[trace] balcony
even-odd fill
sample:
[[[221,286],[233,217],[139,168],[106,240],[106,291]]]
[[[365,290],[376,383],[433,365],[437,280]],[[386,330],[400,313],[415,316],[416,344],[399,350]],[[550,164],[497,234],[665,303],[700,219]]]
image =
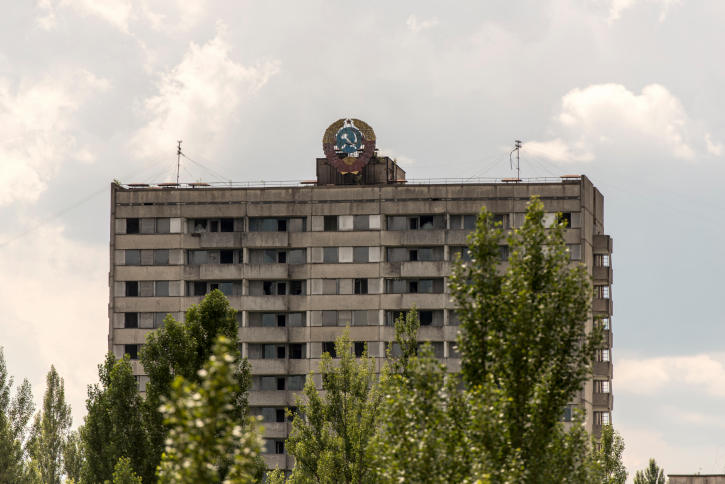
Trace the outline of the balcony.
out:
[[[605,407],[612,411],[613,407],[613,395],[610,393],[594,393],[592,398],[592,402],[593,406],[598,407]]]
[[[594,253],[613,253],[613,239],[608,235],[594,235],[592,243]]]
[[[597,267],[593,267],[592,275],[595,285],[609,285],[613,283],[613,271],[611,267]]]
[[[613,378],[613,367],[611,362],[595,361],[593,364],[593,376],[603,377],[609,379]]]
[[[611,299],[598,298],[594,298],[592,305],[592,311],[595,313],[604,313],[608,315],[613,315],[613,304]]]

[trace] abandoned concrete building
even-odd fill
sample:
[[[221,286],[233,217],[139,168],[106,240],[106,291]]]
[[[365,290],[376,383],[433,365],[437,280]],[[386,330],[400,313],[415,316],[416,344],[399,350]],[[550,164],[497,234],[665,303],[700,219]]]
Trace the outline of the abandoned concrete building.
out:
[[[349,172],[330,154],[327,133],[326,158],[317,159],[317,180],[272,185],[208,184],[112,185],[110,259],[109,349],[118,357],[129,354],[142,392],[147,381],[137,356],[148,332],[160,327],[168,313],[183,321],[185,310],[213,289],[220,289],[238,312],[240,349],[251,363],[254,382],[248,398],[253,413],[262,416],[266,432],[266,458],[270,468],[292,469],[293,459],[285,453],[284,443],[290,428],[283,409],[292,406],[310,371],[317,369],[319,358],[326,350],[334,357],[334,341],[348,323],[356,354],[361,354],[365,343],[380,365],[387,343],[394,339],[393,320],[415,304],[419,310],[421,324],[419,340],[431,342],[437,354],[453,372],[460,367],[456,349],[457,317],[446,283],[456,253],[466,257],[466,239],[483,204],[509,229],[520,226],[529,197],[538,194],[546,207],[548,223],[554,223],[559,212],[570,222],[565,236],[573,261],[586,264],[595,284],[594,315],[600,317],[607,337],[594,362],[594,375],[563,414],[563,421],[571,420],[571,409],[578,406],[586,411],[588,430],[597,436],[611,417],[612,399],[611,325],[612,239],[603,232],[603,196],[584,175],[537,181],[478,182],[448,181],[420,183],[405,179],[405,172],[390,159],[371,155],[363,166],[345,157]],[[371,135],[362,130],[369,149]],[[502,246],[502,264],[507,256],[506,246]]]

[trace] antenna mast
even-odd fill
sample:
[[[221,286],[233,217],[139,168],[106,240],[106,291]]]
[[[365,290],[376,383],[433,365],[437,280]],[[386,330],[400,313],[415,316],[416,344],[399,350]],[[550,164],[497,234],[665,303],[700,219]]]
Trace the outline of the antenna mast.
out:
[[[179,184],[179,180],[180,162],[180,157],[182,153],[181,150],[181,145],[182,141],[180,140],[178,141],[177,158],[177,185]]]
[[[520,181],[520,155],[519,150],[520,152],[521,144],[522,142],[519,140],[515,140],[515,147],[510,153],[510,161],[511,169],[513,169],[513,165],[511,157],[511,155],[515,150],[517,153],[517,167],[516,165],[517,173],[517,181]]]

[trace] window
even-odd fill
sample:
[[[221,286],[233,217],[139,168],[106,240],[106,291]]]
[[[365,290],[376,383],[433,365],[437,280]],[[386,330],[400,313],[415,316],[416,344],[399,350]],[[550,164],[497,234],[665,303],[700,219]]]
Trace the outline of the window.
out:
[[[353,263],[365,263],[369,262],[369,247],[353,247]]]
[[[564,407],[560,421],[563,422],[572,422],[573,418],[573,405],[569,404]]]
[[[329,353],[329,355],[333,358],[337,358],[337,356],[335,346],[335,342],[323,342],[322,345],[322,352],[325,353]]]
[[[448,324],[451,326],[456,326],[460,325],[460,322],[458,314],[455,310],[449,310],[449,317]]]
[[[476,227],[477,215],[450,215],[450,229],[455,230],[474,230]]]
[[[165,321],[164,321],[167,315],[167,313],[160,312],[156,312],[155,314],[154,312],[154,328],[157,329],[165,326]]]
[[[232,218],[222,218],[224,219],[220,219],[220,231],[223,232],[233,232],[234,230],[234,219]]]
[[[338,229],[338,217],[336,216],[324,216],[324,231],[337,231]]]
[[[125,313],[125,317],[124,326],[126,328],[138,328],[138,313]]]
[[[139,265],[140,263],[140,251],[138,250],[125,250],[125,265]]]
[[[293,264],[302,264],[306,263],[306,249],[294,249],[289,251],[288,263]]]
[[[390,294],[423,293],[434,293],[438,294],[443,293],[443,278],[437,278],[435,279],[386,279],[386,285],[387,293]]]
[[[433,321],[433,311],[420,311],[419,314],[420,326],[428,326],[432,325]]]
[[[302,359],[306,358],[306,344],[302,343],[301,344],[290,344],[290,359]]]
[[[568,212],[569,213],[561,213],[559,217],[559,223],[564,225],[565,227],[570,228],[572,227],[572,213]]]
[[[305,285],[306,287],[305,281],[290,281],[290,295],[304,295],[305,293]]]
[[[597,393],[610,393],[610,383],[609,381],[599,380],[595,380],[594,383],[594,392]]]
[[[508,261],[509,257],[509,246],[507,245],[500,245],[498,246],[499,250],[499,255],[498,257],[499,261]]]
[[[388,248],[387,251],[388,252],[387,256],[389,262],[400,262],[408,260],[408,252],[406,248],[401,248],[395,247],[397,248]]]
[[[262,349],[263,359],[277,359],[277,346],[275,345],[265,344],[266,345],[262,345]]]
[[[139,234],[140,232],[140,225],[139,220],[138,218],[134,218],[128,219],[127,217],[126,222],[126,234]]]
[[[305,231],[305,218],[250,218],[249,221],[250,225],[249,230],[252,232],[301,232]]]
[[[421,293],[433,293],[433,280],[427,279],[425,280],[419,280],[418,283],[418,292]]]
[[[368,279],[355,279],[354,282],[354,293],[357,294],[368,294]]]
[[[169,249],[158,249],[154,251],[154,265],[169,265]]]
[[[188,251],[188,264],[191,265],[207,264],[208,256],[208,252],[203,250]]]
[[[595,254],[594,257],[594,266],[601,267],[609,267],[610,265],[610,256],[605,254]]]
[[[303,390],[305,381],[305,376],[296,375],[287,377],[287,390],[292,391],[299,391]]]
[[[280,359],[285,359],[286,357],[286,348],[283,346],[278,346],[277,349],[277,358]]]
[[[323,263],[338,263],[338,252],[339,252],[337,247],[324,247],[323,250]]]
[[[355,342],[354,345],[354,350],[355,356],[359,358],[363,357],[366,343],[364,342]]]
[[[504,229],[504,230],[509,228],[508,221],[508,215],[506,214],[494,214],[492,220],[493,226],[499,228]]]
[[[595,425],[605,425],[609,424],[611,420],[609,412],[594,412],[594,421]]]
[[[205,296],[207,292],[207,283],[202,281],[195,281],[193,282],[189,282],[189,296]]]
[[[169,281],[156,281],[155,284],[155,291],[154,295],[157,297],[168,297],[169,295]]]
[[[602,329],[606,331],[610,330],[610,322],[609,318],[603,318],[602,320],[601,318],[601,323]]]
[[[137,360],[138,358],[139,345],[135,344],[127,344],[125,345],[124,346],[124,354],[128,354],[130,360]]]
[[[156,220],[156,233],[161,234],[166,234],[170,233],[170,218],[159,218],[157,219]]]
[[[600,349],[596,351],[595,355],[596,361],[601,362],[609,362],[610,360],[610,350],[608,349]]]
[[[407,281],[403,279],[393,279],[388,281],[388,293],[395,294],[401,294],[407,292]]]
[[[139,293],[139,285],[138,281],[127,281],[126,283],[126,287],[125,296],[128,297],[138,297]]]
[[[598,298],[609,299],[610,297],[610,290],[609,286],[595,286],[595,297]]]
[[[337,311],[322,311],[321,319],[322,323],[322,326],[337,326],[337,319],[338,321]]]
[[[405,230],[407,227],[406,223],[407,221],[406,217],[398,216],[388,216],[388,230],[395,231],[401,230]]]
[[[353,218],[353,230],[358,231],[369,230],[369,226],[370,216],[368,215],[355,215]]]
[[[464,262],[470,262],[472,259],[472,257],[468,247],[451,247],[450,257],[451,261],[455,261],[458,256]]]
[[[322,294],[325,295],[336,295],[338,292],[338,279],[323,279],[323,283]]]
[[[418,316],[421,326],[443,326],[443,310],[417,310]],[[392,310],[386,312],[386,317],[385,324],[388,326],[395,326],[395,320],[401,317],[406,318],[409,311]]]
[[[458,351],[458,344],[455,342],[449,342],[449,357],[452,358],[460,358],[460,355]]]
[[[285,454],[284,443],[285,442],[281,440],[277,440],[276,442],[275,440],[275,454]]]

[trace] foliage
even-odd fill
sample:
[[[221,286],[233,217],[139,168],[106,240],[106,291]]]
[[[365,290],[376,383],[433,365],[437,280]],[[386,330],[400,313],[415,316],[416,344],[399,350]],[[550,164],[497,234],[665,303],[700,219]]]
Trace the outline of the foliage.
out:
[[[395,341],[398,345],[400,349],[400,356],[393,356],[393,347],[392,342],[389,344],[386,352],[389,363],[389,369],[392,374],[402,373],[407,376],[407,369],[411,358],[416,355],[418,348],[418,341],[417,336],[420,325],[420,322],[417,311],[417,307],[414,303],[412,307],[405,315],[401,314],[394,322],[395,326]]]
[[[235,421],[238,414],[235,404],[239,393],[238,380],[238,357],[235,353],[236,347],[233,340],[220,336],[213,348],[213,353],[204,368],[198,372],[197,381],[189,381],[180,376],[173,382],[171,396],[165,400],[161,410],[170,429],[165,452],[158,470],[159,484],[216,484],[222,480],[220,466],[225,458],[232,455],[232,462],[225,483],[231,484],[252,482],[257,457],[261,447],[260,431],[251,420],[246,429]]]
[[[376,433],[381,402],[383,397],[378,379],[375,373],[375,359],[368,357],[367,346],[362,357],[357,360],[352,351],[353,346],[349,336],[349,327],[336,341],[335,348],[339,360],[334,361],[328,353],[323,353],[319,368],[324,396],[317,390],[314,380],[314,371],[308,376],[303,392],[307,401],[299,396],[295,399],[298,411],[294,418],[287,444],[288,453],[294,456],[296,461],[290,480],[296,484],[313,483],[317,484],[350,483],[363,484],[376,482],[372,472],[370,458],[366,452],[369,443]]]
[[[84,482],[104,482],[113,480],[114,470],[121,457],[128,458],[132,469],[143,476],[147,482],[153,482],[155,473],[144,474],[148,457],[148,447],[146,433],[142,416],[142,401],[128,355],[117,361],[112,353],[107,353],[104,364],[98,366],[100,384],[89,386],[86,404],[88,412],[84,426],[80,432],[86,461],[82,471]],[[74,459],[77,455],[77,449],[68,448]],[[74,473],[80,463],[74,460],[72,464]]]
[[[636,471],[634,479],[634,484],[665,484],[666,480],[664,472],[656,463],[655,459],[651,458],[647,468],[643,470]]]
[[[46,379],[47,387],[44,395],[42,409],[35,415],[28,444],[28,452],[32,461],[40,475],[44,484],[60,484],[63,471],[63,449],[66,444],[70,427],[72,423],[71,408],[65,401],[64,381],[52,365]]]
[[[578,421],[567,432],[559,421],[562,410],[580,389],[589,375],[594,348],[602,340],[599,332],[586,334],[585,325],[589,314],[592,294],[588,274],[582,265],[572,267],[563,237],[564,223],[545,229],[543,204],[535,198],[528,205],[524,225],[505,238],[510,248],[509,263],[502,275],[499,270],[499,244],[503,238],[502,230],[493,226],[492,216],[484,207],[478,218],[476,230],[468,237],[471,263],[456,262],[450,281],[452,296],[457,305],[461,328],[459,344],[464,382],[468,389],[469,412],[466,446],[478,450],[472,468],[478,467],[478,475],[491,469],[493,481],[508,480],[520,474],[520,482],[585,482],[593,477],[587,437]],[[486,432],[485,428],[496,428],[495,437]]]
[[[628,474],[626,468],[623,463],[622,458],[625,447],[624,441],[619,432],[615,430],[611,424],[607,424],[602,427],[601,440],[601,449],[597,453],[597,457],[601,464],[604,482],[607,484],[625,484]]]
[[[112,484],[142,484],[142,480],[133,470],[130,459],[125,457],[120,457],[114,468]],[[111,481],[106,480],[104,484],[111,484]]]
[[[81,472],[84,461],[83,442],[82,444],[81,434],[83,431],[83,425],[78,430],[69,432],[69,434],[63,450],[63,455],[64,471],[67,480],[66,483],[71,480],[76,483],[81,482]]]
[[[154,472],[161,458],[168,429],[163,423],[163,417],[158,410],[163,399],[171,395],[173,383],[177,377],[183,377],[187,382],[201,384],[201,379],[198,373],[212,354],[214,342],[218,336],[223,336],[232,341],[236,341],[238,330],[235,310],[230,307],[228,299],[218,290],[213,290],[200,305],[192,305],[187,311],[184,323],[177,322],[169,315],[165,320],[165,326],[147,336],[147,343],[140,352],[140,359],[149,378],[146,388],[146,398],[144,402],[144,419],[150,442],[149,458],[144,475],[144,480]],[[228,352],[234,358],[236,387],[231,402],[235,410],[228,415],[239,425],[245,425],[248,413],[248,404],[246,395],[251,385],[250,366],[246,359],[242,357],[234,345]]]

